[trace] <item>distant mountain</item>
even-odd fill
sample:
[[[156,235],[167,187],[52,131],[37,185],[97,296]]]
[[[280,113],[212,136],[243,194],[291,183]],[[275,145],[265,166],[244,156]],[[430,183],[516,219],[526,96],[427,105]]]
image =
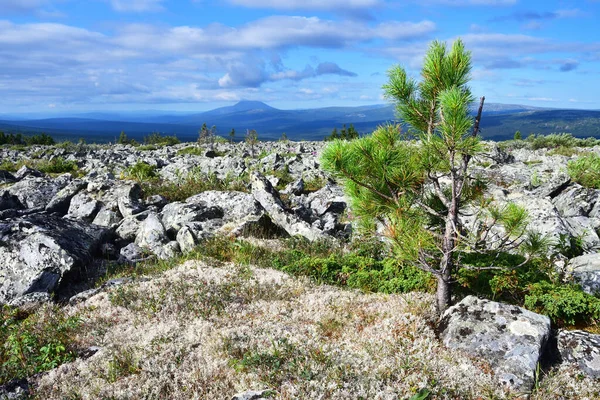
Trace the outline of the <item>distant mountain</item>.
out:
[[[45,132],[61,138],[75,139],[83,137],[90,141],[102,142],[113,141],[124,130],[130,138],[140,140],[152,132],[178,136],[183,141],[196,140],[201,124],[216,125],[219,134],[226,136],[232,128],[236,131],[238,139],[242,139],[246,129],[256,129],[260,139],[267,140],[277,139],[285,132],[288,138],[295,140],[320,140],[329,135],[334,127],[340,128],[344,125],[354,124],[359,133],[369,133],[379,125],[395,120],[394,105],[380,104],[356,107],[332,107],[297,110],[280,110],[258,101],[242,101],[234,105],[199,113],[173,113],[163,116],[160,111],[143,111],[128,113],[83,113],[74,118],[54,118],[17,120],[6,118],[0,121],[0,130],[28,133]],[[517,129],[525,136],[531,133],[569,132],[577,136],[600,136],[600,111],[547,109],[527,106],[486,103],[482,117],[481,130],[484,137],[499,140],[512,138]],[[472,106],[472,113],[476,111],[477,104]]]

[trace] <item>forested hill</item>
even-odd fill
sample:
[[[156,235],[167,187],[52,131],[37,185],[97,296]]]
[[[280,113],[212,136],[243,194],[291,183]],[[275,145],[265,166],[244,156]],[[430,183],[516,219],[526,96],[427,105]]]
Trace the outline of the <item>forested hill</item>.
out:
[[[392,105],[378,105],[355,107],[334,107],[300,110],[280,110],[261,102],[243,101],[235,105],[195,114],[162,115],[159,111],[134,114],[129,113],[90,113],[58,118],[26,118],[14,116],[0,116],[0,130],[7,132],[37,133],[45,132],[59,139],[76,140],[82,136],[89,142],[113,142],[123,130],[129,137],[139,140],[152,132],[173,135],[184,141],[192,141],[197,138],[199,128],[205,123],[209,126],[216,126],[218,135],[227,137],[233,128],[239,141],[248,129],[255,129],[262,140],[279,139],[284,131],[291,140],[320,140],[329,135],[333,128],[351,124],[362,134],[368,133],[381,124],[395,120],[394,110]],[[517,129],[525,136],[531,133],[546,134],[557,132],[569,132],[576,136],[589,136],[600,137],[600,111],[545,109],[524,106],[489,103],[485,105],[481,126],[482,135],[486,138],[500,140],[512,138]]]

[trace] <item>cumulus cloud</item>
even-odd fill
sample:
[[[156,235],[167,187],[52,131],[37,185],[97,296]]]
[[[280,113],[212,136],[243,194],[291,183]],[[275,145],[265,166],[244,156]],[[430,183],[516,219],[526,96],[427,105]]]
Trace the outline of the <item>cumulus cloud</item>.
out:
[[[357,77],[356,73],[343,69],[333,62],[325,62],[321,63],[315,68],[309,65],[302,70],[283,70],[277,71],[269,75],[266,71],[264,63],[252,63],[247,69],[248,63],[245,62],[230,69],[223,77],[218,80],[221,87],[258,87],[266,82],[274,82],[284,80],[298,81],[325,75],[334,75],[350,77]]]

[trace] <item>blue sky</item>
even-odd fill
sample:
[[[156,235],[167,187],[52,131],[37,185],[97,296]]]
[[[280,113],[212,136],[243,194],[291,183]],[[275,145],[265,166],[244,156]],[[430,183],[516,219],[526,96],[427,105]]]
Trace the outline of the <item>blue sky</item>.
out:
[[[476,96],[484,95],[489,102],[568,108],[600,109],[600,0],[557,1],[491,0],[420,0],[410,1],[360,0],[55,0],[0,0],[0,113],[41,112],[65,113],[98,110],[143,110],[200,111],[231,104],[242,99],[260,100],[278,108],[289,109],[382,103],[381,86],[386,80],[386,71],[394,64],[403,64],[416,76],[429,42],[436,39],[450,42],[460,36],[473,55],[472,89]]]

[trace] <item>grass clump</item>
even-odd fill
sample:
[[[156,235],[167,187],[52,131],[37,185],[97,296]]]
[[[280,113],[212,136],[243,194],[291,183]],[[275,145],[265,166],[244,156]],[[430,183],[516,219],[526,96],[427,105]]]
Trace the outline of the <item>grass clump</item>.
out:
[[[333,366],[334,360],[318,348],[302,349],[285,338],[276,338],[269,349],[246,348],[242,343],[232,339],[225,339],[224,348],[230,359],[229,364],[238,372],[249,372],[256,373],[261,381],[270,387],[279,387],[286,382],[295,382],[299,380],[308,381],[315,380]]]
[[[177,151],[177,155],[187,155],[202,156],[205,154],[205,150],[201,147],[195,146],[188,146]]]
[[[590,153],[569,162],[567,166],[568,172],[572,180],[584,186],[591,188],[600,189],[600,156],[594,153]]]
[[[4,306],[0,311],[0,366],[0,384],[15,378],[22,378],[55,368],[59,365],[76,359],[76,344],[73,340],[74,335],[82,325],[79,318],[75,316],[67,316],[62,309],[57,306],[46,306],[33,313],[28,313],[15,308]]]
[[[70,173],[77,173],[78,169],[79,169],[77,163],[73,160],[66,160],[62,157],[56,157],[49,160],[44,159],[38,160],[22,160],[17,162],[13,162],[6,160],[0,164],[0,170],[5,170],[10,172],[14,172],[24,166],[37,170],[43,173],[53,174]]]
[[[146,196],[158,194],[163,196],[169,201],[182,201],[193,195],[209,190],[226,191],[237,191],[248,192],[248,183],[245,176],[235,177],[227,177],[224,179],[219,179],[216,174],[210,174],[204,173],[199,170],[194,170],[184,177],[179,178],[176,182],[157,179],[138,179]]]

